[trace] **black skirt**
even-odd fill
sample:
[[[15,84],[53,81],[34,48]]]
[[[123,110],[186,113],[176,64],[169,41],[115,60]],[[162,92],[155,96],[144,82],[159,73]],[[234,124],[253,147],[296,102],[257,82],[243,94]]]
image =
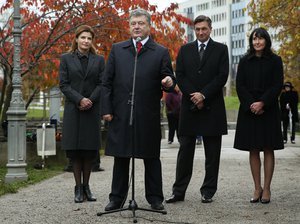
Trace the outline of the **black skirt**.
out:
[[[66,154],[67,158],[73,159],[75,158],[96,159],[96,158],[98,155],[98,154],[97,150],[66,150]]]

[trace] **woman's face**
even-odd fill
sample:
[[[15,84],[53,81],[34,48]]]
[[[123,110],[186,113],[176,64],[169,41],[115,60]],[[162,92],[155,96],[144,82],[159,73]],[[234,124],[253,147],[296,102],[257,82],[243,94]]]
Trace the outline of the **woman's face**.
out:
[[[256,52],[256,53],[261,54],[263,51],[266,45],[266,40],[262,37],[258,37],[257,38],[256,33],[254,33],[252,41],[253,46]]]
[[[89,32],[82,32],[76,39],[77,44],[78,46],[78,50],[83,53],[84,53],[89,51],[92,45],[92,34]]]

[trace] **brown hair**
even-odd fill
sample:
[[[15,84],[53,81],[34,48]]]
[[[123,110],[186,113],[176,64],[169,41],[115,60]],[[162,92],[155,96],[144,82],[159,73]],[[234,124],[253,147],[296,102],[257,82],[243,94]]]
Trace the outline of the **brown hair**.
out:
[[[196,17],[193,23],[195,25],[200,22],[207,22],[209,27],[211,28],[212,27],[212,23],[211,19],[207,16],[203,15],[200,15]]]
[[[75,36],[72,42],[71,48],[70,48],[69,52],[75,52],[77,50],[78,46],[77,41],[76,43],[76,39],[80,36],[79,35],[84,32],[88,32],[91,33],[92,37],[92,44],[90,50],[91,53],[96,54],[96,49],[94,43],[94,38],[95,34],[93,28],[87,25],[82,25],[78,27],[75,32]]]

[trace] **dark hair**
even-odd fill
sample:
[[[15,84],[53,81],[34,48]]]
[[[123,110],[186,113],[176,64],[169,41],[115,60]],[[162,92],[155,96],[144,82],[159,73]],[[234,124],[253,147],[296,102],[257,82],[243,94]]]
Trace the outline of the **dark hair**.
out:
[[[96,49],[93,42],[94,42],[94,38],[95,34],[93,28],[87,25],[82,25],[78,27],[75,32],[75,36],[72,42],[71,48],[70,48],[69,52],[75,52],[77,49],[78,48],[78,44],[77,44],[76,40],[79,36],[80,34],[84,32],[88,32],[91,33],[92,37],[92,43],[90,51],[91,53],[96,54]]]
[[[200,22],[204,22],[204,21],[208,23],[208,25],[211,29],[212,25],[212,21],[211,20],[208,16],[202,15],[198,15],[200,16],[197,16],[194,20],[193,24],[195,25]]]
[[[265,29],[261,27],[259,28],[254,29],[250,35],[249,40],[249,50],[247,51],[247,55],[250,56],[254,56],[256,51],[255,50],[253,46],[253,37],[255,33],[255,36],[260,38],[264,38],[266,42],[265,49],[264,47],[262,55],[265,56],[269,56],[273,54],[271,47],[272,45],[271,39],[269,34],[266,29]]]

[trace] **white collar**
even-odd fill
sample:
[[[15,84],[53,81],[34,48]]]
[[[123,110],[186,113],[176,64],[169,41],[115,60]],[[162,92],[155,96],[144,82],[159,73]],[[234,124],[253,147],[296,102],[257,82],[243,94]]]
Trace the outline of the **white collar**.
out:
[[[207,41],[203,42],[200,42],[197,38],[198,48],[198,50],[201,46],[201,44],[205,44],[204,49],[206,49],[208,43],[210,39],[210,37]]]
[[[145,39],[141,40],[142,45],[145,45],[148,40],[149,40],[149,36],[148,35]],[[132,38],[133,43],[136,48],[136,40]]]

